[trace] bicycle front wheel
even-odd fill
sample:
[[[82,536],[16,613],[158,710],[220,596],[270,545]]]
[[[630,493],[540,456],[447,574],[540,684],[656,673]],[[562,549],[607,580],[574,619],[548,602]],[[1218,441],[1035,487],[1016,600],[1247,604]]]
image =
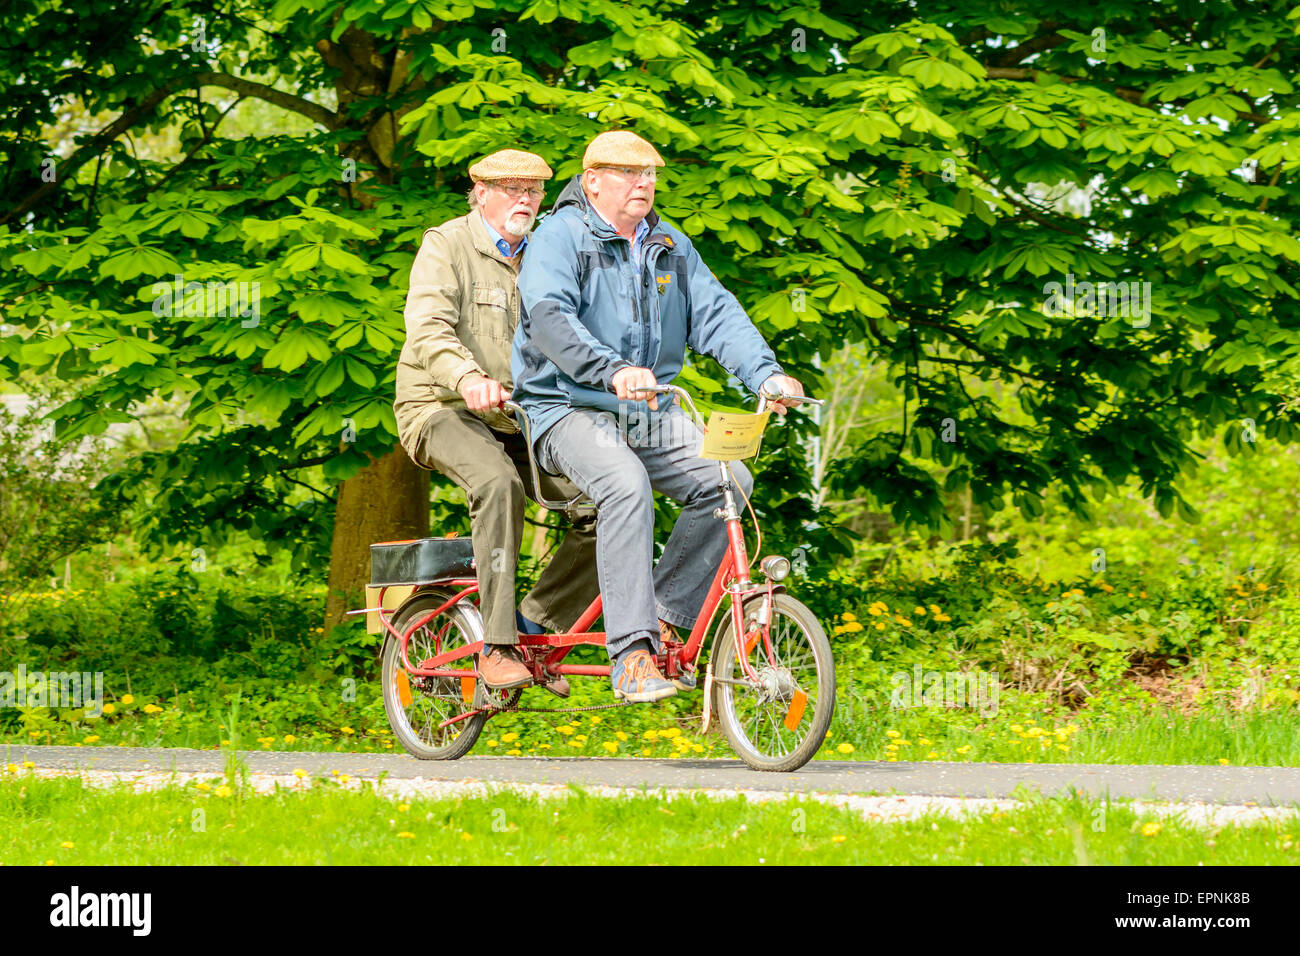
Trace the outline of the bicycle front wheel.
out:
[[[715,641],[712,660],[714,678],[712,703],[724,732],[737,755],[753,769],[788,773],[803,766],[820,748],[832,720],[835,697],[834,665],[829,641],[815,615],[804,604],[781,592],[773,596],[773,613],[769,634],[773,654],[769,655],[756,619],[761,600],[749,600],[744,610],[745,642],[738,648],[743,652],[748,643],[748,660],[759,681],[750,680],[739,662],[736,636],[730,614],[721,625],[722,635]]]

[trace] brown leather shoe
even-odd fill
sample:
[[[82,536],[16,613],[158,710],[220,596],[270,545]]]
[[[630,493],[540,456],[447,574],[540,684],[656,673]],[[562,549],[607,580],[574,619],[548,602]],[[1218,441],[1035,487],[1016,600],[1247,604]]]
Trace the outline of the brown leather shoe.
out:
[[[545,689],[561,698],[568,698],[571,692],[571,688],[569,683],[566,678],[562,676],[558,676],[553,680],[546,684],[542,685]]]
[[[477,673],[487,687],[495,690],[519,687],[532,683],[532,672],[518,656],[519,652],[510,645],[486,645],[483,653],[478,654]]]

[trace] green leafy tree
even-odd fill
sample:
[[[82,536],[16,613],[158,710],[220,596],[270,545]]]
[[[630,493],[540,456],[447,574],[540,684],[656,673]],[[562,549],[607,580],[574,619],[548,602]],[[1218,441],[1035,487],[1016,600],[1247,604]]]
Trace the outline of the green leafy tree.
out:
[[[584,144],[604,128],[635,128],[669,160],[658,208],[695,238],[707,263],[742,300],[792,373],[822,385],[814,360],[855,342],[893,377],[904,407],[828,468],[825,478],[844,497],[866,496],[902,523],[945,525],[944,492],[967,487],[979,506],[1036,512],[1053,481],[1078,510],[1133,474],[1162,511],[1190,515],[1177,490],[1196,433],[1226,428],[1230,446],[1245,437],[1289,441],[1292,427],[1268,384],[1295,349],[1295,167],[1300,154],[1291,64],[1297,63],[1296,14],[1283,3],[1036,3],[883,5],[795,2],[684,4],[567,0],[473,4],[459,0],[305,0],[153,3],[42,0],[20,14],[0,55],[0,78],[14,107],[0,125],[5,162],[0,297],[14,334],[0,344],[0,364],[80,382],[80,395],[59,412],[63,435],[100,431],[150,394],[186,396],[191,433],[176,451],[141,457],[118,486],[147,496],[160,538],[245,526],[270,539],[330,551],[331,622],[364,578],[367,542],[426,533],[427,479],[395,448],[390,403],[406,274],[422,229],[461,212],[467,160],[516,143],[543,154],[562,179],[577,172]],[[779,540],[793,541],[815,516],[803,446],[813,424],[803,416],[768,439],[764,499]],[[260,283],[259,320],[158,310],[159,287],[179,274],[187,281]],[[257,99],[312,121],[312,132],[225,138],[220,124],[230,96]],[[116,117],[51,165],[45,129],[64,100]],[[179,126],[182,156],[160,162],[135,157],[131,133]],[[682,376],[712,401],[738,403],[741,395],[709,360]],[[1150,290],[1149,310],[1088,296],[1078,283],[1122,281]],[[993,382],[1015,389],[1020,411],[1007,415],[979,396]],[[825,521],[817,537],[828,554],[838,545]]]

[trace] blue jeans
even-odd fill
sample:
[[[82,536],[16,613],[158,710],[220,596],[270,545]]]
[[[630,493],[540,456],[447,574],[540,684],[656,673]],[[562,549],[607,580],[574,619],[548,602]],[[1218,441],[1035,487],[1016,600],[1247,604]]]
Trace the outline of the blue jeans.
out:
[[[658,618],[681,627],[693,627],[728,544],[725,522],[712,515],[715,508],[723,506],[718,462],[697,457],[704,434],[678,405],[655,417],[656,428],[641,427],[645,421],[620,422],[612,413],[576,407],[549,429],[538,440],[539,463],[545,470],[565,475],[593,501],[597,508],[597,564],[608,650],[611,659],[635,641],[644,638],[659,652]],[[684,506],[658,563],[654,564],[654,512],[652,491],[659,491]],[[754,487],[752,478],[742,462],[730,462],[734,483],[748,496]],[[745,508],[738,496],[737,508]]]

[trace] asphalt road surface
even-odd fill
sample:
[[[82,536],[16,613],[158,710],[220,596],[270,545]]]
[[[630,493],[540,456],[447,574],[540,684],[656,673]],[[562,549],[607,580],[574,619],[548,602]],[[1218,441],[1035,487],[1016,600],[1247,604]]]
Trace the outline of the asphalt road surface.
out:
[[[243,753],[252,772],[287,773],[302,768],[317,776],[335,770],[355,776],[478,782],[593,785],[638,789],[726,789],[756,791],[918,795],[960,797],[1009,797],[1022,786],[1049,796],[1074,790],[1096,797],[1288,807],[1300,805],[1300,768],[1059,764],[924,763],[845,761],[815,761],[789,774],[755,772],[737,760],[465,757],[457,761],[422,761],[400,754],[336,753],[255,751]],[[153,748],[82,748],[47,746],[0,747],[0,762],[33,761],[38,768],[144,771],[222,772],[224,756],[216,750]]]

